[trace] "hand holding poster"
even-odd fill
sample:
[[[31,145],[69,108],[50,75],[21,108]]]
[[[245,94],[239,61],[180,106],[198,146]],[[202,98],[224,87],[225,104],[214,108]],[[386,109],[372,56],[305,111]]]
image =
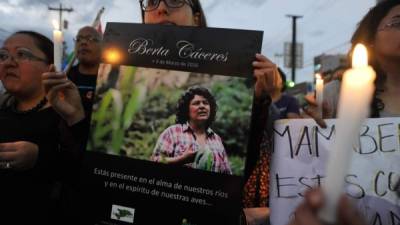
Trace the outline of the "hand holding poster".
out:
[[[304,192],[313,187],[319,187],[324,181],[325,167],[332,145],[335,140],[335,120],[327,120],[328,129],[322,129],[311,120],[280,120],[275,124],[274,133],[274,149],[270,178],[271,225],[286,225],[293,218],[295,209],[303,199]],[[400,223],[400,198],[396,195],[395,186],[400,178],[400,118],[382,118],[380,119],[368,119],[362,127],[358,141],[354,146],[351,169],[345,179],[347,195],[354,200],[356,206],[366,220],[368,225],[394,225]]]

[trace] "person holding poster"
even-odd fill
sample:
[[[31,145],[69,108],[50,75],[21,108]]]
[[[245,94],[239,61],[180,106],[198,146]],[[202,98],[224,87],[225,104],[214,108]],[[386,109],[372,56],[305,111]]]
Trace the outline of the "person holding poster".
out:
[[[279,72],[276,65],[263,55],[257,54],[253,63],[254,71],[254,76],[256,80],[255,89],[255,100],[253,105],[252,130],[252,134],[249,140],[249,148],[251,151],[247,162],[248,166],[245,172],[247,178],[255,170],[256,164],[264,169],[265,163],[256,163],[260,158],[260,150],[261,146],[270,146],[262,143],[268,142],[269,138],[265,136],[266,121],[268,116],[269,106],[271,102],[270,93],[277,87],[280,80]],[[182,0],[174,1],[166,0],[162,1],[158,0],[140,0],[143,23],[148,24],[161,24],[183,26],[189,26],[206,27],[207,25],[205,16],[199,0]],[[256,213],[257,217],[261,216],[263,221],[267,221],[268,210],[266,207],[266,201],[251,207],[264,206],[261,211]],[[268,155],[262,154],[261,161],[268,163]],[[268,181],[264,180],[260,183],[267,185]],[[246,192],[255,188],[246,188]],[[266,186],[260,189],[267,190]],[[260,220],[259,218],[253,220]]]
[[[155,147],[152,158],[155,161],[178,165],[187,165],[199,169],[228,174],[232,174],[228,160],[227,154],[225,150],[221,139],[210,127],[216,116],[217,106],[215,99],[207,89],[202,87],[191,87],[180,98],[177,105],[176,120],[176,124],[167,128],[160,136]]]
[[[376,89],[371,107],[371,117],[375,118],[384,117],[396,117],[400,116],[400,104],[398,104],[398,97],[400,94],[400,81],[399,77],[400,71],[400,61],[399,48],[400,36],[399,32],[400,26],[400,21],[399,17],[400,11],[400,2],[395,0],[387,0],[378,4],[368,12],[359,24],[351,39],[352,47],[349,56],[357,43],[361,43],[365,45],[368,50],[370,57],[369,63],[377,73],[377,78],[375,82]],[[324,112],[324,118],[329,118],[336,113],[328,113],[337,111],[337,105],[325,105]],[[314,119],[315,117],[319,124],[324,125],[324,122],[319,119],[315,112],[311,108],[306,110]],[[335,92],[337,96],[333,96],[330,98],[338,98],[339,93]],[[325,99],[326,102],[334,102],[327,99]],[[327,92],[333,92],[330,90],[324,90]]]
[[[59,203],[60,199],[54,191],[58,192],[58,187],[78,168],[76,160],[80,151],[76,148],[80,143],[74,137],[63,139],[63,135],[73,135],[73,132],[82,130],[84,113],[76,87],[65,76],[54,72],[53,59],[53,42],[46,37],[33,31],[19,31],[8,37],[0,49],[0,71],[2,81],[10,97],[5,100],[0,106],[0,176],[2,183],[0,190],[3,194],[2,203],[6,206],[2,208],[2,221],[8,224],[51,224],[60,213]]]

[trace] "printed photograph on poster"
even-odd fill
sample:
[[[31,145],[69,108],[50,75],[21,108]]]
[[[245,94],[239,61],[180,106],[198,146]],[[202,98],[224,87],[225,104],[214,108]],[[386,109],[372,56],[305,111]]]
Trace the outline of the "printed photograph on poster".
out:
[[[98,82],[98,86],[93,110],[91,130],[88,146],[88,150],[161,163],[169,163],[212,172],[232,174],[239,176],[243,175],[246,152],[247,136],[249,132],[253,90],[249,81],[244,78],[157,69],[122,66],[112,69],[110,65],[102,64]],[[196,135],[192,128],[194,126],[202,127],[205,137]]]

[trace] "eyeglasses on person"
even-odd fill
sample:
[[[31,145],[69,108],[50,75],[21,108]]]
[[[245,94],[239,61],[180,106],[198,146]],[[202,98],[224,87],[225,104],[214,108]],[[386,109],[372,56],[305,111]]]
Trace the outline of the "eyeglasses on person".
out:
[[[100,39],[93,36],[77,36],[77,37],[73,39],[76,43],[82,43],[80,42],[85,41],[91,43],[96,43],[100,41]]]
[[[14,55],[10,54],[9,51],[4,49],[0,49],[0,64],[4,64],[7,60],[12,58],[17,63],[25,61],[39,61],[43,62],[48,63],[48,60],[34,55],[30,50],[24,48],[20,48],[16,50],[16,54]]]
[[[141,7],[143,11],[147,12],[152,11],[158,8],[161,1],[165,1],[164,2],[168,8],[180,8],[187,4],[192,8],[194,7],[193,2],[190,0],[140,0]]]
[[[398,18],[395,18],[391,21],[386,24],[381,28],[377,31],[391,30],[392,29],[396,30],[400,30],[400,18],[396,17]]]

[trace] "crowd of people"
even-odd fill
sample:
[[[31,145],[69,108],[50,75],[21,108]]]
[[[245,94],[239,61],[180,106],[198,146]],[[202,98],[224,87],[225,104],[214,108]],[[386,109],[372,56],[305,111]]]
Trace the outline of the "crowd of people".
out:
[[[65,195],[70,195],[75,184],[80,162],[87,138],[97,73],[101,59],[101,47],[102,35],[91,27],[84,27],[77,32],[75,51],[79,63],[66,74],[55,70],[53,63],[53,42],[38,32],[30,31],[18,31],[9,36],[0,48],[0,172],[2,193],[19,193],[2,196],[2,203],[8,208],[0,214],[18,224],[49,224],[63,214],[64,207],[74,207],[64,201]],[[284,75],[273,62],[261,54],[256,54],[253,64],[255,81],[252,123],[249,141],[249,153],[243,202],[248,224],[267,224],[270,204],[268,204],[269,164],[271,156],[271,133],[267,129],[272,120],[286,118],[301,118],[301,110],[295,98],[284,95],[285,81]],[[377,72],[376,89],[371,107],[371,117],[400,117],[400,105],[397,100],[400,95],[400,2],[396,0],[386,0],[372,8],[361,21],[351,40],[352,46],[349,52],[350,57],[356,43],[362,43],[367,47],[371,57],[369,63]],[[215,154],[220,154],[222,160],[227,157],[220,137],[210,129],[215,115],[212,96],[207,89],[194,88],[187,91],[182,98],[182,106],[177,113],[176,124],[166,130],[160,137],[153,155],[153,160],[179,164],[191,164],[194,160],[196,149],[207,146]],[[152,0],[140,0],[144,24],[170,24],[181,26],[207,27],[205,15],[199,0],[158,1]],[[295,219],[289,224],[322,224],[317,215],[323,203],[321,190],[313,190],[306,194],[305,201],[297,209]],[[340,87],[340,74],[326,89],[323,118],[316,112],[314,99],[309,99],[310,106],[304,110],[322,126],[326,125],[322,119],[335,117]],[[344,196],[340,203],[338,218],[343,224],[354,225],[364,224],[362,217],[356,212]],[[178,132],[191,142],[185,142],[188,146],[177,149],[169,140]],[[229,162],[223,160],[215,164],[213,170],[231,174]],[[183,132],[190,129],[189,137]],[[19,215],[22,210],[25,216]]]

